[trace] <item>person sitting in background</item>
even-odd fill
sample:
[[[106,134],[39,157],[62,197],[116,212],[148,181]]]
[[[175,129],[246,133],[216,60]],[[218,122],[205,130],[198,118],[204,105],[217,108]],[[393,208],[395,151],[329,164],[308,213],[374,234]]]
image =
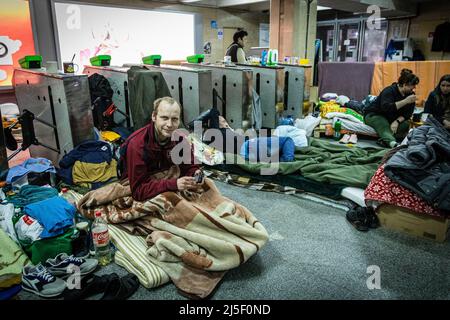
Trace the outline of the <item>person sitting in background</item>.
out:
[[[442,124],[443,124],[446,129],[450,130],[450,74],[442,76],[438,85],[429,95],[427,100],[425,104],[424,113],[430,114]]]
[[[241,30],[236,32],[233,36],[233,43],[227,48],[226,55],[231,57],[231,61],[235,63],[246,63],[246,58],[245,53],[243,49],[245,45],[245,40],[248,35],[247,31]]]
[[[172,97],[165,97],[155,100],[152,118],[149,124],[133,133],[120,148],[124,150],[121,159],[124,164],[124,171],[122,178],[128,178],[130,185],[133,199],[140,201],[145,201],[167,191],[180,191],[197,189],[196,188],[205,181],[197,183],[194,175],[201,175],[201,170],[194,162],[194,156],[191,148],[190,163],[175,164],[172,158],[171,153],[172,149],[179,143],[189,143],[183,138],[181,142],[173,141],[172,137],[175,131],[179,127],[180,121],[181,107]]]
[[[364,116],[365,123],[373,128],[377,133],[379,137],[379,142],[384,146],[392,148],[398,145],[397,139],[403,139],[408,132],[410,126],[409,121],[414,111],[416,99],[414,92],[415,87],[419,83],[419,79],[410,69],[403,69],[397,83],[395,83],[383,89],[379,95],[364,111]]]

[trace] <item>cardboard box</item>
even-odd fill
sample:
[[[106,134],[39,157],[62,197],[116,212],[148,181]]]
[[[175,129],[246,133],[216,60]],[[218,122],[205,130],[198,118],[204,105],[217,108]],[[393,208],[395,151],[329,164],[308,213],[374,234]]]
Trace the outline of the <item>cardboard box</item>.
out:
[[[434,240],[438,242],[444,242],[448,237],[450,230],[450,219],[442,218],[423,214],[419,214],[407,209],[387,204],[383,204],[377,209],[377,213],[381,226],[394,230],[406,233],[412,235]]]

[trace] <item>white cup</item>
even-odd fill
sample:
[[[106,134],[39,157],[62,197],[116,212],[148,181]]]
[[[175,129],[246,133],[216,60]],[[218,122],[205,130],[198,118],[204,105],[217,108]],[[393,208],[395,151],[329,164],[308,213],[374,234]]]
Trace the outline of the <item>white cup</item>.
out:
[[[225,56],[224,59],[224,64],[228,65],[231,64],[231,56]]]

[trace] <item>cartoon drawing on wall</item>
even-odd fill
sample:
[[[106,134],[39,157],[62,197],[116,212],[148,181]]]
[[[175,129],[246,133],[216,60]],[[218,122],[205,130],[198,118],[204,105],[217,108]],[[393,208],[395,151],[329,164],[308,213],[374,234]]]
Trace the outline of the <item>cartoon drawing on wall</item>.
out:
[[[92,39],[97,44],[92,48],[86,48],[79,51],[79,55],[81,63],[81,65],[88,65],[91,57],[99,55],[113,55],[114,51],[119,49],[131,39],[129,34],[123,37],[123,41],[118,41],[114,33],[114,30],[109,23],[106,24],[103,30],[97,30],[91,29],[91,35]]]
[[[13,54],[20,50],[22,43],[20,40],[14,40],[10,38],[7,36],[0,36],[0,65],[13,65]]]
[[[7,78],[7,72],[4,72],[6,71],[0,69],[0,82],[6,80]]]

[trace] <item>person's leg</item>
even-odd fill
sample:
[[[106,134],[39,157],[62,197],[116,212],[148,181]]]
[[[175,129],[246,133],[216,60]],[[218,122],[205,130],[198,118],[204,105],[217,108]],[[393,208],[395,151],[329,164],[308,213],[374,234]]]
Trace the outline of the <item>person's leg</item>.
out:
[[[395,138],[399,141],[400,141],[404,139],[408,133],[410,128],[410,124],[408,120],[407,120],[399,124]]]
[[[370,114],[365,117],[365,123],[373,128],[377,133],[380,139],[379,140],[383,144],[388,147],[392,147],[392,146],[396,141],[396,140],[390,128],[390,124],[385,117],[378,115]]]

